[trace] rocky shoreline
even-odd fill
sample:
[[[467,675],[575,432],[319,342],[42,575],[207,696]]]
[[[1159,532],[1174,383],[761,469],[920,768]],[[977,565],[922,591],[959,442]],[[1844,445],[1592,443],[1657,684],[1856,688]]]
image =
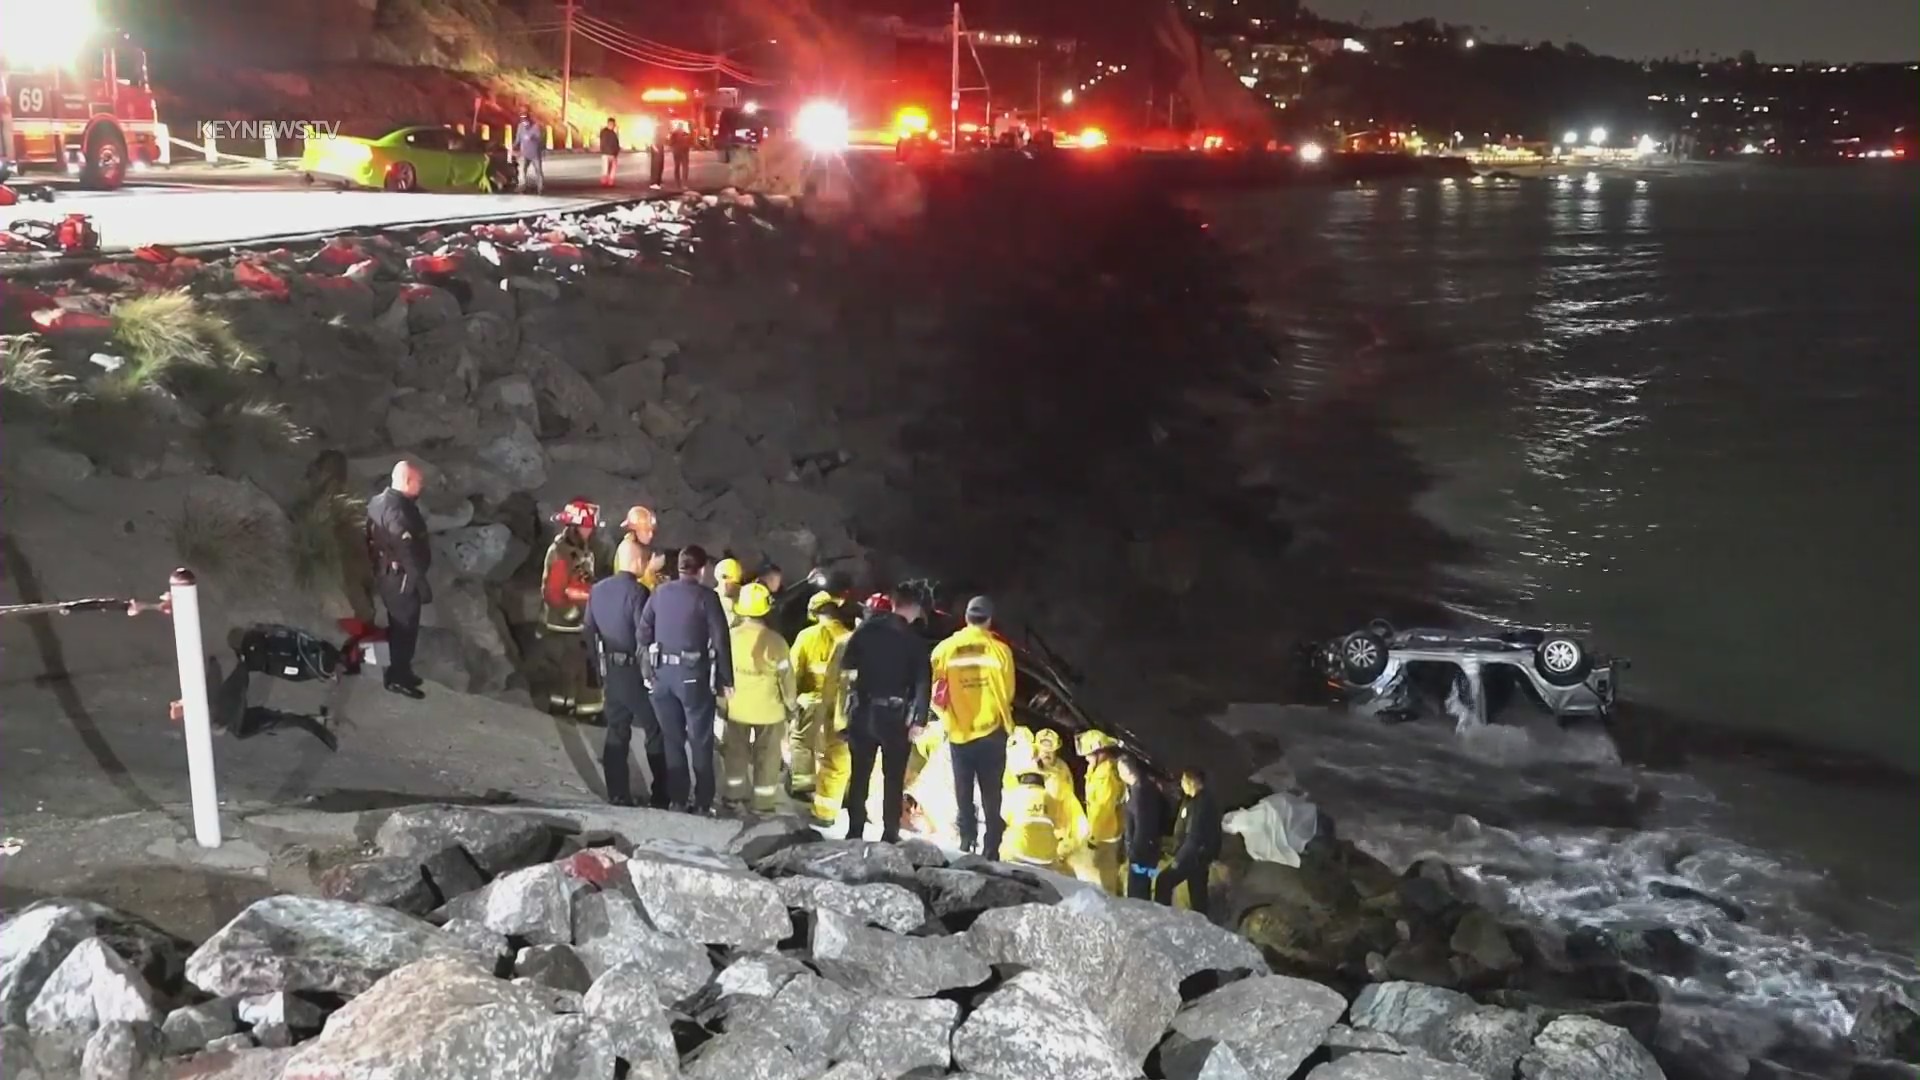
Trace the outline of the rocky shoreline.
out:
[[[983,225],[1003,210],[896,180],[855,204],[726,194],[523,224],[337,239],[321,247],[101,264],[78,281],[4,286],[0,333],[39,332],[11,341],[6,389],[8,528],[59,595],[143,594],[181,559],[204,568],[209,641],[231,627],[269,620],[321,630],[369,611],[350,559],[353,502],[399,453],[424,461],[436,566],[418,669],[438,684],[527,706],[541,671],[532,628],[546,515],[567,499],[657,510],[667,541],[879,578],[932,568],[987,583],[1089,663],[1091,708],[1187,758],[1234,763],[1247,773],[1245,747],[1206,726],[1142,722],[1141,715],[1285,691],[1219,644],[1236,636],[1285,651],[1303,613],[1365,609],[1395,584],[1359,572],[1270,581],[1276,551],[1314,550],[1342,533],[1344,510],[1269,463],[1238,476],[1181,477],[1190,462],[1282,453],[1309,426],[1355,425],[1352,413],[1295,414],[1255,425],[1261,373],[1225,362],[1209,381],[1127,370],[1142,354],[1251,356],[1228,312],[1206,289],[1143,290],[1147,282],[1220,280],[1202,233],[1155,197],[1091,191],[1064,218]],[[315,933],[322,958],[344,941],[395,942],[391,953],[322,989],[214,961],[156,971],[125,919],[87,909],[18,914],[0,931],[0,971],[53,973],[91,936],[56,998],[118,1002],[33,1028],[39,985],[8,1016],[62,1060],[147,1058],[163,1004],[223,1026],[227,1000],[295,993],[248,1007],[249,1045],[302,1037],[287,1077],[359,1075],[308,1040],[330,1009],[364,1043],[391,1014],[413,1017],[394,1053],[547,1053],[530,1075],[602,1075],[596,1009],[633,1008],[631,978],[593,992],[609,971],[594,969],[580,899],[620,895],[639,905],[623,922],[694,969],[674,983],[689,1002],[751,959],[758,1006],[727,1024],[717,1000],[665,1021],[673,1046],[618,1043],[612,1056],[694,1076],[813,1076],[870,1037],[947,1028],[942,1061],[1007,1079],[1052,1075],[1506,1078],[1911,1076],[1902,1066],[1854,1061],[1856,1048],[1785,1046],[1781,1055],[1700,1043],[1654,976],[1685,977],[1686,944],[1668,931],[1636,941],[1568,937],[1502,922],[1469,880],[1432,861],[1398,875],[1339,840],[1330,821],[1297,868],[1229,859],[1224,884],[1233,923],[1258,947],[1163,909],[1151,913],[1244,961],[1112,982],[1152,936],[1138,907],[1067,898],[1002,868],[933,864],[899,873],[896,858],[871,845],[817,848],[822,861],[768,866],[733,837],[661,848],[692,820],[627,835],[548,834],[533,860],[495,854],[489,840],[427,829],[427,840],[372,837],[374,858],[317,879],[314,891],[403,913],[266,901],[212,940],[269,943]],[[1102,428],[1062,434],[1057,457],[1008,461],[980,449],[1047,422],[1065,395],[1095,395]],[[99,624],[56,626],[68,655],[166,662],[153,637]],[[1907,1058],[1920,1020],[1895,992],[1868,1006],[1859,1054]],[[394,920],[460,908],[463,928],[495,921],[473,974],[470,956],[447,953],[435,932]],[[1103,214],[1164,242],[1075,251],[1059,241]],[[1115,505],[1116,445],[1161,451],[1136,505]],[[853,1030],[816,1025],[819,1000],[870,1001],[894,1022]],[[997,897],[945,912],[927,872],[982,874],[964,887]],[[1376,491],[1418,481],[1379,448],[1340,467],[1367,470]],[[855,910],[781,926],[842,890],[808,880],[870,890]],[[1208,578],[1250,582],[1235,605],[1193,603]],[[975,293],[943,297],[940,286],[985,266],[1006,274]],[[526,1039],[504,1049],[483,1039],[492,1017],[512,1017]],[[130,501],[158,513],[167,535],[136,532]],[[1104,629],[1153,611],[1159,636]],[[975,936],[980,910],[1007,909],[1005,930]],[[889,983],[947,965],[952,986]],[[1110,526],[1111,550],[1086,550],[1086,529]],[[1039,1039],[1036,1011],[1078,1038]],[[706,908],[762,920],[709,928]],[[45,653],[9,647],[17,678]],[[395,1002],[446,996],[447,1007],[413,1012]],[[329,919],[373,920],[326,938]],[[952,246],[915,248],[914,235],[947,236]]]

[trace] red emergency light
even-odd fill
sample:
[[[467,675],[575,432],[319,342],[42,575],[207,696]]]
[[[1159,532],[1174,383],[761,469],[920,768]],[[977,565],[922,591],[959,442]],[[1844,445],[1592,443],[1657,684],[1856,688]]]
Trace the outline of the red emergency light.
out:
[[[650,88],[643,91],[640,99],[646,103],[683,103],[688,99],[685,91],[675,88]]]

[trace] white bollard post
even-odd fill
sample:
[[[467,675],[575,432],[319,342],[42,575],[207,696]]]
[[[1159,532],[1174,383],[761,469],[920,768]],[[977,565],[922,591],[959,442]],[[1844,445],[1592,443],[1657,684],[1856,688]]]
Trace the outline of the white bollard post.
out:
[[[213,126],[205,123],[202,127],[202,133],[204,141],[204,152],[205,162],[210,165],[218,164],[219,158]]]
[[[218,848],[221,838],[206,672],[196,578],[188,568],[175,569],[170,580],[170,596],[183,710],[195,836],[201,847]]]
[[[166,124],[156,122],[158,165],[167,166],[171,164],[171,139],[170,130]]]
[[[277,136],[270,130],[265,137],[265,147],[264,158],[268,161],[278,161],[277,144]]]

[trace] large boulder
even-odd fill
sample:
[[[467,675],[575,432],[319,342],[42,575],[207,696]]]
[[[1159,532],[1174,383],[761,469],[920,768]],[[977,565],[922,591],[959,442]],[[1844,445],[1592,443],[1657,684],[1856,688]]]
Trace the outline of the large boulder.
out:
[[[557,845],[551,830],[544,824],[520,816],[467,807],[445,806],[419,806],[396,810],[380,824],[374,840],[384,855],[427,858],[450,844],[462,847],[488,876],[499,875],[544,861]]]
[[[436,564],[445,563],[459,576],[475,579],[496,580],[515,569],[526,554],[526,546],[518,544],[509,527],[497,522],[454,529],[433,536]],[[520,559],[511,559],[517,548]]]
[[[835,981],[865,992],[905,997],[926,997],[945,991],[977,986],[987,981],[993,974],[988,964],[958,939],[946,937],[910,937],[869,928],[858,921],[827,911],[816,912],[811,930],[810,952],[817,967]]]
[[[1851,1030],[1851,1039],[1862,1054],[1870,1056],[1909,1062],[1920,1061],[1920,1011],[1910,997],[1898,987],[1892,985],[1866,993],[1857,1012]]]
[[[200,946],[187,960],[186,975],[196,986],[215,995],[259,994],[282,990],[358,994],[398,968],[426,959],[446,959],[468,964],[482,964],[462,943],[419,919],[385,908],[326,899],[283,895],[256,901]]]
[[[149,924],[90,901],[55,898],[32,903],[0,923],[0,1024],[24,1025],[27,1010],[50,975],[80,942],[97,938],[132,965],[150,985],[166,990],[178,985],[187,944]]]
[[[777,1040],[802,1060],[825,1060],[842,1041],[854,1016],[869,1007],[859,995],[808,972],[792,978],[772,997],[742,997],[729,1001],[723,1025],[728,1032],[751,1032]]]
[[[1013,977],[979,1004],[954,1033],[953,1060],[959,1069],[992,1077],[1044,1078],[1048,1080],[1119,1080],[1141,1076],[1139,1067],[1113,1040],[1110,1028],[1055,976],[1039,971],[1025,971]]]
[[[772,997],[788,982],[800,975],[813,973],[803,962],[780,953],[746,954],[730,962],[713,981],[713,992],[723,1000],[736,997]]]
[[[1226,1043],[1211,1039],[1184,1042],[1161,1052],[1159,1060],[1161,1074],[1168,1080],[1254,1080],[1254,1074],[1241,1060],[1239,1054]]]
[[[1381,1032],[1409,1045],[1422,1045],[1429,1033],[1438,1031],[1452,1017],[1472,1010],[1475,1006],[1471,998],[1456,991],[1404,981],[1369,984],[1354,1000],[1349,1020],[1352,1027],[1358,1030]]]
[[[165,1050],[157,1027],[153,1023],[117,1020],[104,1023],[94,1031],[86,1041],[82,1054],[80,1074],[83,1080],[145,1080],[152,1075]]]
[[[478,890],[454,899],[441,910],[446,918],[470,919],[502,935],[523,938],[535,945],[566,945],[572,941],[572,901],[575,884],[560,864],[548,863],[508,873]]]
[[[749,872],[717,868],[674,859],[647,857],[633,859],[626,865],[634,892],[647,919],[660,931],[689,941],[758,949],[771,946],[792,935],[793,923],[777,890],[769,882]]]
[[[1518,1076],[1523,1080],[1665,1080],[1665,1075],[1650,1053],[1623,1029],[1586,1016],[1565,1015],[1550,1022],[1534,1040],[1532,1047],[1519,1060]]]
[[[239,1032],[239,1023],[234,1000],[230,998],[216,998],[209,1001],[176,1009],[168,1014],[162,1024],[162,1032],[167,1054],[182,1055],[204,1049],[210,1042]]]
[[[987,910],[1031,903],[1049,904],[1059,901],[1058,892],[1043,884],[956,868],[922,867],[913,871],[913,876],[923,890],[933,914],[951,928],[960,929]]]
[[[729,1032],[705,1042],[682,1062],[682,1077],[686,1080],[811,1080],[824,1062],[800,1059],[790,1049],[768,1034],[745,1030]]]
[[[1325,986],[1284,976],[1258,976],[1225,985],[1184,1006],[1174,1017],[1163,1053],[1177,1051],[1188,1042],[1212,1040],[1227,1044],[1257,1080],[1286,1080],[1319,1046],[1348,1005],[1343,997]]]
[[[770,877],[802,876],[856,885],[884,882],[912,885],[915,881],[913,864],[897,846],[860,840],[826,840],[783,847],[755,863],[753,869]]]
[[[1170,965],[1177,981],[1202,971],[1247,971],[1257,974],[1268,974],[1269,968],[1258,948],[1244,938],[1211,922],[1207,917],[1195,912],[1141,900],[1122,898],[1104,898],[1104,910],[1134,942],[1150,949],[1165,963]],[[1077,910],[1077,904],[1103,900],[1097,894],[1083,893],[1092,901],[1071,900],[1065,906]]]
[[[332,1016],[322,1035],[298,1049],[286,1066],[282,1080],[439,1080],[446,1077],[503,1077],[546,1080],[578,1036],[574,1017],[554,1015],[539,994],[487,975],[461,961],[435,957],[402,967],[379,981]]]
[[[410,914],[426,915],[441,903],[417,860],[411,857],[380,857],[370,860],[336,865],[323,872],[317,882],[320,894],[325,898],[390,907]]]
[[[1080,995],[1084,1003],[1109,1025],[1115,1042],[1133,1062],[1141,1062],[1159,1040],[1181,1003],[1178,979],[1157,954],[1141,948],[1113,920],[1037,903],[984,912],[964,935],[967,946],[991,964],[1009,964],[1049,972]]]
[[[773,883],[787,907],[816,912],[825,910],[901,933],[906,933],[923,925],[927,919],[927,909],[919,896],[905,887],[885,882],[862,885],[848,885],[826,879],[806,877],[779,878]]]
[[[647,923],[633,899],[616,892],[587,893],[576,898],[573,911],[575,951],[596,979],[618,966],[630,966],[645,974],[664,1006],[672,1007],[704,988],[713,975],[713,962],[704,946],[663,933]]]
[[[668,1076],[677,1068],[678,1056],[669,1019],[659,1000],[653,981],[648,972],[638,966],[622,965],[607,972],[595,980],[583,999],[582,1006],[585,1016],[611,1032],[615,1054],[629,1063],[630,1075],[647,1076],[649,1069]]]
[[[26,1013],[27,1028],[38,1035],[85,1038],[102,1025],[115,1022],[158,1024],[163,1018],[153,991],[136,969],[95,937],[76,945],[45,982]]]
[[[1532,1013],[1489,1006],[1483,1006],[1450,1015],[1439,1024],[1427,1030],[1418,1041],[1411,1043],[1437,1059],[1462,1065],[1490,1080],[1510,1080],[1520,1057],[1529,1050],[1541,1021]]]
[[[174,1064],[169,1075],[170,1080],[283,1080],[286,1065],[296,1051],[292,1048],[255,1048],[237,1047],[215,1049]]]
[[[841,1061],[862,1062],[874,1068],[880,1077],[895,1078],[919,1068],[944,1072],[951,1062],[953,1034],[959,1022],[959,1005],[945,999],[910,999],[882,997],[864,1000],[855,1011],[833,1056]]]
[[[525,422],[516,420],[500,429],[485,433],[474,452],[477,460],[505,479],[513,491],[536,491],[546,483],[548,474],[546,455],[536,434]]]
[[[749,476],[763,480],[761,459],[743,434],[730,424],[718,419],[707,419],[695,426],[680,446],[679,455],[682,472],[687,481],[696,491],[715,495],[736,486]]]
[[[581,960],[571,947],[563,944],[532,945],[522,949],[515,956],[513,971],[516,979],[524,979],[549,988],[583,994],[587,993],[594,981]]]
[[[1319,1066],[1309,1072],[1307,1080],[1479,1080],[1479,1074],[1462,1066],[1436,1061],[1423,1057],[1374,1053],[1354,1053]]]
[[[609,407],[620,415],[628,415],[638,410],[647,402],[660,400],[664,393],[665,365],[663,360],[648,358],[627,364],[600,378],[599,387]]]

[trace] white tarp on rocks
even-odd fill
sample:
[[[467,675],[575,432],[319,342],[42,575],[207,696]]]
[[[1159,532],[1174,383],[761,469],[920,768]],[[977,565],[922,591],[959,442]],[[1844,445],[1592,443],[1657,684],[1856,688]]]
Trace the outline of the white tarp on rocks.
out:
[[[1318,814],[1316,805],[1300,796],[1278,793],[1267,797],[1251,807],[1225,814],[1222,828],[1242,837],[1251,856],[1258,860],[1273,862],[1289,867],[1301,866],[1300,854],[1316,835]]]

